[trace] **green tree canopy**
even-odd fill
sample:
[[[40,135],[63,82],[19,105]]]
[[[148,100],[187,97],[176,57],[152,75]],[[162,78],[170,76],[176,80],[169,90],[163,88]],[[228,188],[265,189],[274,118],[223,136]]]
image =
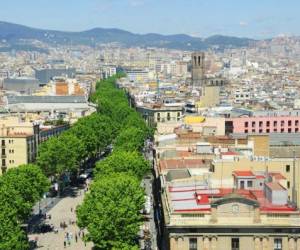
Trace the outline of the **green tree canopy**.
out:
[[[133,127],[128,127],[130,128],[123,129],[120,133],[116,139],[115,146],[115,148],[118,150],[131,151],[141,151],[144,145],[145,135],[145,134],[141,129]]]
[[[21,228],[17,220],[13,217],[7,216],[7,213],[9,213],[9,211],[0,209],[0,249],[7,250],[25,250],[29,249],[29,245],[25,233]]]
[[[29,216],[32,208],[35,204],[49,188],[50,184],[47,178],[43,174],[40,168],[34,165],[22,165],[17,168],[11,169],[0,179],[0,188],[1,192],[0,196],[4,206],[10,207],[17,217],[22,221],[26,220]]]
[[[146,172],[150,170],[150,165],[148,161],[144,159],[144,157],[139,153],[135,151],[114,151],[110,156],[96,164],[96,175],[101,176],[111,173],[128,173],[134,175],[140,179],[146,174]]]
[[[71,133],[67,132],[57,137],[53,137],[40,145],[38,155],[37,161],[37,165],[41,167],[41,168],[47,176],[53,176],[57,174],[60,175],[67,171],[76,171],[84,154],[84,146],[81,140]]]
[[[79,227],[88,229],[87,239],[94,242],[95,246],[99,249],[117,249],[120,244],[135,247],[135,239],[141,223],[141,218],[140,211],[143,207],[144,199],[144,194],[138,179],[130,175],[122,174],[111,174],[93,183],[90,193],[86,195],[83,203],[77,210],[78,223]]]

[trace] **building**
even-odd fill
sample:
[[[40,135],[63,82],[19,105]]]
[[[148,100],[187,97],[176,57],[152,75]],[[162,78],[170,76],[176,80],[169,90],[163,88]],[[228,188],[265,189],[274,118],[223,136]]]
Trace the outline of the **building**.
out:
[[[237,104],[249,103],[249,102],[251,99],[251,93],[249,89],[247,88],[240,88],[242,89],[238,89],[234,91],[234,103]]]
[[[126,73],[130,81],[135,82],[148,82],[149,80],[149,72],[148,70],[138,69],[132,69],[130,70],[126,70]]]
[[[199,87],[202,85],[205,78],[205,53],[203,52],[196,52],[192,53],[192,82],[193,86],[197,86]]]
[[[0,153],[1,163],[1,173],[5,172],[9,169],[24,164],[28,164],[34,162],[36,158],[39,144],[53,136],[56,136],[69,128],[69,125],[53,126],[42,126],[36,123],[28,122],[22,120],[17,116],[7,116],[5,117],[1,117],[0,122],[0,141],[1,149]]]
[[[30,94],[32,93],[39,88],[39,83],[37,79],[28,77],[18,77],[16,78],[8,78],[4,79],[3,84],[3,89],[7,91],[12,91],[19,92],[25,94]]]
[[[264,116],[260,116],[240,117],[226,118],[225,126],[226,128],[226,133],[266,133],[295,133],[299,132],[300,126],[300,116],[289,115],[283,116],[284,115],[272,116],[268,116],[262,115]]]
[[[36,79],[38,79],[41,84],[46,84],[55,77],[61,76],[64,77],[70,78],[74,78],[76,74],[76,70],[75,68],[71,68],[66,67],[62,68],[58,68],[40,69],[35,69],[35,75]]]
[[[183,170],[170,170],[168,174],[162,177],[162,188],[161,197],[163,208],[163,229],[165,249],[176,250],[220,249],[225,250],[235,250],[260,249],[265,250],[274,249],[291,250],[300,248],[300,223],[299,210],[289,203],[286,189],[280,183],[281,179],[273,178],[272,172],[268,177],[248,171],[239,171],[231,172],[233,179],[232,188],[212,188],[209,184],[209,179],[204,176],[191,176],[188,169]],[[269,179],[264,182],[264,178]]]
[[[19,113],[36,114],[46,116],[55,119],[62,118],[77,119],[81,117],[85,116],[95,111],[95,108],[91,107],[85,97],[86,96],[6,96],[6,108],[9,112],[14,113]]]
[[[137,106],[136,108],[139,113],[141,113],[142,117],[144,118],[148,125],[153,126],[158,123],[172,122],[179,121],[182,119],[183,110],[183,106],[181,105],[176,105],[174,106],[170,105],[157,104],[153,105],[149,105]]]

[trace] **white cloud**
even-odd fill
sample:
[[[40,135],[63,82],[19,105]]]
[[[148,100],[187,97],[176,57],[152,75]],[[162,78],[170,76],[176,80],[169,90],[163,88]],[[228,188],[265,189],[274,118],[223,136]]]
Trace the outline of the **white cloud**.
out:
[[[240,21],[239,24],[239,25],[243,27],[248,26],[248,23],[244,21]]]

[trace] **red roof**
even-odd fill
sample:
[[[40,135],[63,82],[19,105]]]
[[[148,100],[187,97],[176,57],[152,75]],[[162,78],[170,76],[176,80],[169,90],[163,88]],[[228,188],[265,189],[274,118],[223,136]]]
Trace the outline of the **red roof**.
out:
[[[233,175],[237,177],[255,177],[255,176],[252,171],[233,171]]]
[[[269,173],[269,175],[273,177],[277,180],[286,179],[281,173]]]

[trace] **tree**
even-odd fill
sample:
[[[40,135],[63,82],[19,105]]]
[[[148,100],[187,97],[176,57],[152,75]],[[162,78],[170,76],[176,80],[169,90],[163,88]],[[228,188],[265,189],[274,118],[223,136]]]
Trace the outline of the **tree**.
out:
[[[0,249],[7,250],[25,250],[29,249],[29,245],[24,231],[22,230],[15,217],[6,216],[9,212],[6,210],[2,210],[1,208],[0,213]]]
[[[120,150],[131,151],[138,151],[142,150],[143,146],[144,146],[145,134],[141,129],[133,127],[129,127],[121,131],[117,138],[116,139],[115,145],[116,149]]]
[[[4,175],[0,177],[0,201],[1,199],[0,208],[0,249],[11,250],[17,249],[24,250],[29,249],[29,247],[25,233],[21,228],[21,224],[25,222],[29,217],[33,206],[49,188],[50,184],[47,178],[43,174],[40,168],[34,165],[23,165],[16,168],[10,169]]]
[[[87,228],[89,232],[87,236],[87,241],[93,241],[97,249],[118,249],[119,244],[125,244],[128,246],[134,246],[136,237],[141,221],[140,211],[143,207],[144,201],[144,194],[138,179],[130,175],[122,174],[111,174],[99,179],[93,183],[90,193],[86,195],[83,203],[77,210],[78,225],[82,228]]]
[[[44,193],[48,191],[50,187],[50,183],[46,177],[38,167],[34,165],[22,165],[17,168],[11,169],[3,176],[1,177],[0,184],[0,189],[2,194],[2,198],[6,197],[5,202],[11,209],[15,209],[16,216],[21,220],[24,221],[29,217],[32,208],[38,200],[42,197]]]
[[[135,151],[114,151],[111,155],[102,161],[98,162],[96,165],[96,174],[101,176],[107,174],[114,172],[112,173],[128,173],[134,175],[140,179],[146,174],[146,172],[150,170],[150,165],[148,161],[144,159],[142,155]]]
[[[40,145],[37,161],[37,165],[41,167],[41,168],[47,176],[61,175],[68,171],[76,171],[84,154],[84,147],[82,141],[73,134],[68,132],[67,132],[57,137],[53,137]]]

